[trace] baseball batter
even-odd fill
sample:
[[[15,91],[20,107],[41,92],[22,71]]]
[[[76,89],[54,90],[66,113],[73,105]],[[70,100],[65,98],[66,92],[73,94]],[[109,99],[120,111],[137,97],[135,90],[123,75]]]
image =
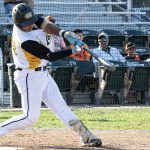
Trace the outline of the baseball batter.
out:
[[[7,120],[0,125],[0,137],[14,130],[21,129],[28,127],[34,124],[38,121],[40,114],[41,100],[45,103],[63,123],[77,133],[80,137],[82,145],[95,146],[95,147],[103,145],[102,144],[101,140],[90,132],[77,117],[70,109],[66,104],[55,82],[46,69],[46,66],[49,61],[54,61],[68,56],[77,52],[81,50],[80,46],[83,44],[73,33],[62,30],[54,24],[44,20],[35,14],[28,5],[22,3],[17,5],[13,8],[12,15],[14,21],[12,46],[12,50],[14,62],[16,67],[16,71],[14,73],[14,79],[18,89],[21,95],[22,103],[23,114],[12,118]],[[72,49],[65,50],[63,51],[53,52],[53,43],[50,35],[45,33],[45,32],[65,37],[71,44],[76,43],[77,45]]]

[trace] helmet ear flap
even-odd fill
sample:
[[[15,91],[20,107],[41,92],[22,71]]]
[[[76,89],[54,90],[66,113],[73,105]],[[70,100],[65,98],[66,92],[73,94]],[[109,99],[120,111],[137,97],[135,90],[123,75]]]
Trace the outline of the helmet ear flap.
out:
[[[15,25],[19,27],[23,27],[29,25],[30,25],[36,22],[38,19],[37,15],[35,14],[34,13],[30,7],[29,5],[28,7],[28,5],[24,3],[19,3],[21,4],[17,4],[16,7],[15,5],[12,11],[12,17]]]

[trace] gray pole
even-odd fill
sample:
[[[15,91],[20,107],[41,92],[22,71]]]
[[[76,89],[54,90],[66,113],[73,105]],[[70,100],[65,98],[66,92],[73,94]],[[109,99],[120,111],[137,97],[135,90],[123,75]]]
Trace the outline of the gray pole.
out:
[[[130,12],[131,12],[132,6],[132,0],[127,0],[127,11]],[[128,14],[128,22],[132,21],[131,20],[131,14]]]
[[[9,63],[7,64],[8,68],[8,74],[9,78],[10,92],[10,106],[13,107],[14,106],[13,101],[13,72],[14,64],[13,63]]]

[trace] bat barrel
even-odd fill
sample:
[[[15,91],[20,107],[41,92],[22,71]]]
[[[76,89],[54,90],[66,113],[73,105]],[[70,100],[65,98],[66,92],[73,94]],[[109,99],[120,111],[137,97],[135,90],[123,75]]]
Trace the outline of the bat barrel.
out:
[[[93,57],[106,67],[108,69],[114,71],[116,68],[116,66],[112,63],[107,60],[104,59],[99,56],[95,53],[90,50],[90,49],[83,47],[84,51],[85,50],[93,56],[91,57]]]

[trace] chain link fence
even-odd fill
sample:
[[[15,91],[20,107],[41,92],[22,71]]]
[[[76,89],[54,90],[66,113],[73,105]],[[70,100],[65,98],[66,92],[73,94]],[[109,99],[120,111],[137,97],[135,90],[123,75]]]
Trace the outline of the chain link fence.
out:
[[[31,0],[27,1],[23,1],[31,6],[35,13],[43,17],[49,16],[53,16],[56,21],[56,24],[64,29],[69,30],[82,29],[84,36],[84,42],[88,45],[90,49],[94,49],[99,46],[98,39],[98,35],[101,31],[107,33],[109,37],[109,46],[116,47],[122,56],[126,56],[125,46],[129,41],[134,43],[137,47],[136,52],[141,56],[141,62],[137,61],[126,63],[114,62],[118,69],[114,72],[111,72],[91,61],[90,62],[73,60],[69,58],[51,63],[48,67],[51,74],[57,83],[65,99],[68,104],[93,104],[100,105],[115,104],[120,105],[143,104],[149,105],[150,101],[150,70],[149,72],[150,65],[148,59],[150,56],[150,4],[149,0]],[[11,79],[8,73],[7,63],[12,63],[11,55],[8,59],[7,56],[11,50],[10,42],[13,24],[11,16],[11,9],[7,13],[6,8],[7,4],[12,4],[12,6],[22,1],[18,1],[13,4],[11,0],[6,2],[4,1],[0,1],[0,45],[1,49],[0,62],[0,94],[0,104],[3,106],[13,106],[20,107],[20,98],[18,99],[16,104],[14,93],[12,90],[17,90],[13,82],[12,73],[15,69],[11,68]],[[69,46],[68,42],[65,41],[67,46]],[[12,82],[11,87],[10,87],[10,81]]]

